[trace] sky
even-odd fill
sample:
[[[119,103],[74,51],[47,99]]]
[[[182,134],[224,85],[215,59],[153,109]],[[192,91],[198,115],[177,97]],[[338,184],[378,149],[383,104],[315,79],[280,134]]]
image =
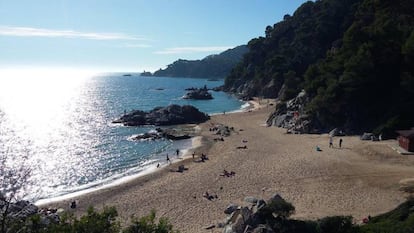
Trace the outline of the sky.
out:
[[[57,67],[87,69],[102,71],[132,72],[153,71],[163,68],[178,59],[196,60],[212,54],[216,54],[239,45],[247,44],[249,40],[264,35],[265,28],[282,20],[285,14],[292,14],[305,0],[134,0],[0,0],[0,69],[18,69],[32,67],[57,68]]]

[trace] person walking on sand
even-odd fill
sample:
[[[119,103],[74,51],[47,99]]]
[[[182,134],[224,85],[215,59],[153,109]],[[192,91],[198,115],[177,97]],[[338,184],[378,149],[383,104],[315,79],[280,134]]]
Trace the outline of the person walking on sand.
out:
[[[334,137],[330,136],[329,141],[329,147],[332,148],[333,146],[333,138]]]
[[[341,148],[343,140],[341,139],[343,138],[340,138],[339,143],[339,148]]]
[[[166,156],[167,163],[171,163],[168,153]]]
[[[176,149],[176,153],[177,159],[179,156],[180,150],[178,149]]]

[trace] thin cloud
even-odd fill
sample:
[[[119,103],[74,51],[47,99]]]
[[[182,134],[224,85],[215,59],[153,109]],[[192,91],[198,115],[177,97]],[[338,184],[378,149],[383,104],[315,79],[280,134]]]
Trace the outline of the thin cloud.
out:
[[[128,48],[149,48],[153,46],[146,44],[126,44],[121,47]]]
[[[0,36],[4,36],[27,37],[44,37],[59,38],[57,37],[66,38],[74,38],[96,40],[145,40],[145,38],[138,37],[125,34],[121,33],[104,33],[86,32],[82,32],[71,30],[55,30],[39,28],[24,27],[20,27],[0,26]]]
[[[157,54],[180,54],[189,53],[208,52],[219,52],[235,47],[233,46],[209,46],[205,47],[184,47],[168,48],[164,50],[154,52]]]

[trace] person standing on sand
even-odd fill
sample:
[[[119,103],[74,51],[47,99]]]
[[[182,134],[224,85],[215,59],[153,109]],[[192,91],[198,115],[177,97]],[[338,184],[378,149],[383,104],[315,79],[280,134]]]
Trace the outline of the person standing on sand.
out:
[[[167,163],[171,163],[168,153],[166,156]]]
[[[177,159],[179,156],[179,154],[180,150],[178,149],[176,149],[176,153]]]
[[[341,148],[343,140],[341,139],[343,138],[340,138],[339,143],[339,148]]]
[[[329,147],[332,148],[333,146],[333,138],[334,137],[330,136],[329,141]]]

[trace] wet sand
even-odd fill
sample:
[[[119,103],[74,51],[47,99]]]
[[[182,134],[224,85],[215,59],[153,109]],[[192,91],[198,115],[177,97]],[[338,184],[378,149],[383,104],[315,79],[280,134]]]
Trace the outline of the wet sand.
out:
[[[414,156],[402,156],[390,148],[396,144],[396,140],[390,140],[378,142],[362,141],[357,137],[353,136],[342,137],[343,141],[342,148],[338,148],[339,138],[334,137],[334,148],[329,148],[329,135],[299,135],[287,134],[285,129],[264,126],[265,120],[274,107],[268,105],[266,100],[263,104],[255,103],[255,109],[251,111],[212,116],[211,120],[199,125],[201,137],[195,140],[199,146],[193,151],[197,154],[193,161],[190,151],[183,160],[160,169],[155,172],[114,187],[100,190],[68,200],[46,204],[51,207],[61,207],[69,210],[69,203],[75,198],[78,202],[78,206],[75,210],[77,214],[83,214],[90,205],[99,209],[105,206],[115,206],[124,224],[132,215],[141,216],[155,209],[158,217],[167,217],[175,228],[183,232],[212,232],[203,227],[221,222],[225,219],[224,210],[229,203],[243,204],[244,197],[249,196],[268,198],[277,192],[296,207],[296,214],[292,217],[300,219],[315,219],[333,215],[353,215],[357,222],[367,215],[374,215],[391,210],[405,200],[406,194],[399,190],[401,180],[414,178]],[[231,135],[222,141],[215,141],[214,138],[221,138],[208,130],[218,124],[223,124],[234,128]],[[209,201],[202,196],[206,191],[219,197]],[[224,170],[236,172],[232,177],[219,176]],[[182,164],[188,169],[181,173],[172,171]],[[208,160],[201,162],[199,157],[201,153],[207,154]],[[321,153],[315,150],[316,146],[322,148]],[[248,149],[236,149],[245,145]],[[221,233],[221,228],[212,231]]]

